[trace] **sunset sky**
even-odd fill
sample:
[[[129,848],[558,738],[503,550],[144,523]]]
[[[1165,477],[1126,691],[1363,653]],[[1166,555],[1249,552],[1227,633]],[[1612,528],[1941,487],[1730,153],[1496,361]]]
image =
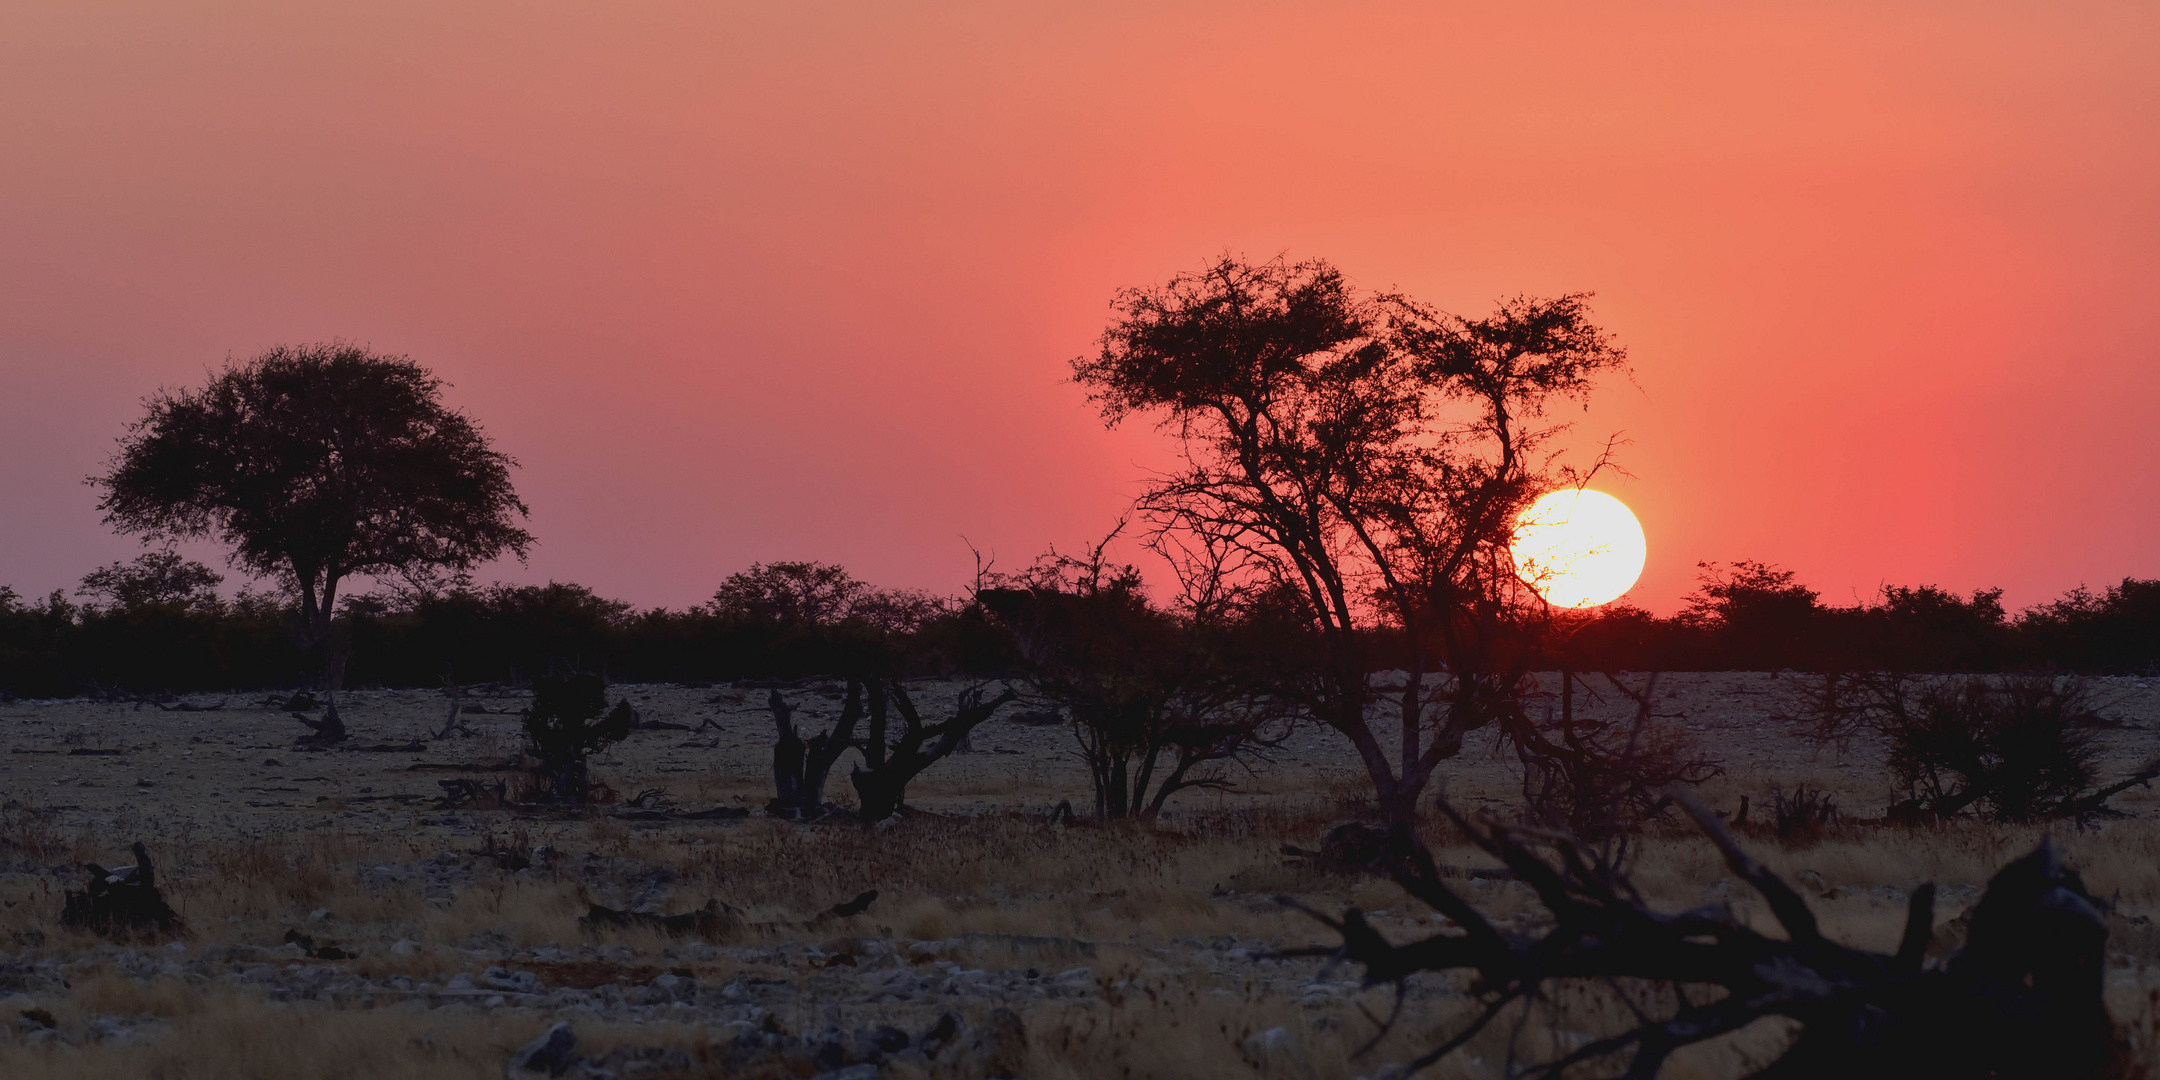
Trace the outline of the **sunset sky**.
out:
[[[2152,3],[1357,4],[461,3],[119,5],[11,2],[0,33],[0,583],[42,594],[139,547],[102,526],[84,477],[98,470],[145,395],[276,343],[344,338],[427,363],[513,457],[539,542],[531,560],[481,577],[572,580],[641,604],[688,605],[753,560],[829,559],[881,584],[957,591],[973,572],[969,541],[1009,564],[1101,533],[1166,449],[1145,427],[1106,432],[1067,372],[1103,328],[1117,287],[1154,283],[1223,252],[1329,258],[1356,280],[1477,316],[1503,296],[1588,291],[1635,367],[1574,420],[1585,446],[1621,433],[1629,478],[1601,484],[1643,519],[1650,561],[1632,601],[1665,613],[1690,589],[1698,559],[1784,563],[1835,603],[1866,597],[1884,583],[2006,587],[2012,607],[2160,570],[2160,12]]]

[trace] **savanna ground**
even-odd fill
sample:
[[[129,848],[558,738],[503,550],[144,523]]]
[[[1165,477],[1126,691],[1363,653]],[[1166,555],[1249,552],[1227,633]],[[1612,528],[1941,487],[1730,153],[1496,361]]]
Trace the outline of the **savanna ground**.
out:
[[[1284,893],[1324,911],[1358,905],[1398,939],[1435,932],[1442,922],[1383,880],[1328,875],[1282,853],[1283,844],[1315,847],[1329,824],[1355,815],[1366,784],[1339,735],[1303,730],[1226,793],[1186,792],[1157,825],[1054,825],[1055,804],[1091,805],[1067,731],[995,719],[910,788],[917,814],[867,830],[852,824],[791,825],[756,814],[736,820],[636,820],[623,802],[578,813],[440,806],[442,779],[495,780],[520,749],[518,691],[469,696],[468,733],[438,740],[447,701],[423,690],[341,693],[352,749],[298,749],[304,728],[260,699],[230,698],[210,712],[73,701],[0,704],[0,1077],[497,1077],[510,1053],[560,1019],[572,1022],[588,1076],[929,1076],[1350,1078],[1388,1076],[1473,1011],[1457,976],[1418,976],[1395,1030],[1359,1057],[1393,995],[1319,959],[1273,959],[1270,951],[1328,941],[1326,930],[1273,900]],[[1962,913],[1999,865],[2031,848],[2042,830],[1969,822],[1907,828],[1868,823],[1890,800],[1879,748],[1812,746],[1771,720],[1791,676],[1667,675],[1663,721],[1726,765],[1702,795],[1721,810],[1803,783],[1827,789],[1845,816],[1826,836],[1792,844],[1754,830],[1749,847],[1809,893],[1831,936],[1886,952],[1895,948],[1907,890],[1926,880],[1943,886],[1936,951],[1956,946]],[[594,775],[628,797],[657,788],[673,810],[760,806],[770,793],[770,723],[761,689],[619,685],[645,720],[715,730],[645,729],[592,763]],[[2129,816],[2056,831],[2094,895],[2112,901],[2108,1003],[2150,1073],[2160,1035],[2160,793],[2134,789],[2115,801]],[[123,865],[133,840],[148,842],[164,892],[186,923],[178,940],[109,942],[61,927],[62,889],[82,887],[84,861]],[[1599,986],[1492,1030],[1425,1075],[1486,1078],[1627,1023],[1626,991],[1654,1004],[1654,988]],[[1722,897],[1767,929],[1768,913],[1688,825],[1652,826],[1633,855],[1634,879],[1653,902],[1679,909]],[[2103,777],[2120,774],[2160,744],[2160,679],[2104,679]],[[1534,929],[1543,915],[1524,887],[1471,872],[1493,865],[1435,817],[1427,835],[1467,896],[1511,925]],[[1519,780],[1513,764],[1476,741],[1444,775],[1455,806],[1507,815]],[[1773,1057],[1788,1033],[1765,1024],[1674,1059],[1665,1077],[1731,1077]],[[712,901],[724,914],[707,938],[579,927],[588,904],[675,914]],[[805,735],[824,729],[840,704],[838,683],[789,690]],[[885,1024],[916,1041],[949,1013],[960,1025],[939,1052],[873,1053]],[[873,887],[880,897],[860,916],[818,915]],[[948,682],[917,691],[943,703],[962,687]],[[828,796],[849,803],[844,758]],[[360,750],[419,739],[422,751]]]

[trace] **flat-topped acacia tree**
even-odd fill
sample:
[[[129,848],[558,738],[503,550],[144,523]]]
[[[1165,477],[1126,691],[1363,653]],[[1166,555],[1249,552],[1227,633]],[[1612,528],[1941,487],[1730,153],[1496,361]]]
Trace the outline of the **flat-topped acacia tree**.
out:
[[[1551,406],[1583,401],[1599,376],[1624,371],[1624,353],[1591,320],[1585,296],[1509,300],[1484,319],[1457,318],[1398,295],[1360,292],[1325,261],[1250,263],[1226,256],[1199,272],[1178,275],[1162,287],[1121,291],[1096,355],[1074,360],[1074,374],[1111,424],[1144,415],[1178,438],[1182,462],[1150,482],[1138,504],[1159,539],[1175,533],[1202,539],[1185,550],[1228,551],[1300,608],[1320,654],[1310,669],[1275,689],[1350,738],[1373,783],[1383,817],[1413,831],[1416,801],[1439,763],[1458,752],[1466,732],[1492,724],[1524,723],[1519,696],[1545,607],[1515,573],[1509,545],[1515,516],[1536,495],[1587,477],[1553,459]],[[1390,748],[1368,720],[1367,675],[1381,665],[1374,630],[1398,630],[1409,646],[1399,745]],[[1445,670],[1449,682],[1428,692],[1423,673]]]
[[[495,449],[477,423],[441,401],[442,381],[408,357],[379,355],[346,343],[273,348],[250,360],[229,365],[202,388],[160,392],[148,398],[146,414],[130,426],[107,472],[89,481],[101,490],[107,524],[152,541],[210,537],[232,546],[231,561],[256,574],[287,580],[299,594],[305,642],[317,647],[327,639],[340,583],[350,576],[466,569],[509,552],[523,559],[533,539],[516,521],[528,512],[511,485],[512,459]]]

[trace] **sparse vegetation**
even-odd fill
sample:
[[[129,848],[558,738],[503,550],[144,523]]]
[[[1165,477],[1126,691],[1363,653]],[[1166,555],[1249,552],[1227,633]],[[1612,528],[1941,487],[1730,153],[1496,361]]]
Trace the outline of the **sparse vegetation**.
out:
[[[2079,817],[2105,812],[2109,798],[2160,776],[2160,757],[2113,784],[2097,788],[2093,736],[2105,726],[2086,679],[2045,675],[1948,677],[1916,677],[1892,673],[1849,672],[1821,677],[1798,714],[1812,737],[1835,741],[1866,731],[1887,741],[1887,763],[1902,795],[1891,814],[1909,820],[1937,820],[1977,812],[2008,823]]]
[[[1410,976],[1422,972],[1474,971],[1481,1012],[1408,1066],[1420,1069],[1456,1052],[1505,1012],[1531,1015],[1551,1001],[1550,983],[1605,983],[1637,1010],[1632,1025],[1521,1061],[1511,1052],[1507,1074],[1561,1075],[1577,1066],[1623,1070],[1626,1077],[1657,1077],[1676,1052],[1775,1016],[1798,1024],[1797,1034],[1755,1078],[1940,1076],[1949,1080],[2032,1080],[2120,1075],[2129,1062],[2103,1001],[2105,915],[2051,838],[1995,873],[1972,912],[1966,941],[1945,963],[1931,968],[1924,963],[1933,935],[1936,886],[1926,882],[1913,889],[1896,951],[1877,953],[1845,946],[1827,937],[1807,900],[1739,844],[1712,813],[1683,791],[1675,793],[1738,879],[1760,894],[1782,933],[1775,938],[1713,906],[1671,915],[1651,910],[1618,864],[1562,834],[1527,834],[1500,824],[1454,820],[1467,837],[1534,890],[1552,923],[1543,933],[1503,930],[1443,879],[1428,850],[1398,833],[1387,861],[1394,881],[1461,929],[1393,945],[1354,907],[1337,919],[1312,913],[1340,936],[1340,945],[1307,950],[1362,965],[1368,982],[1391,985],[1400,1007]]]
[[[446,816],[422,801],[244,807],[203,814],[172,788],[147,789],[167,827],[188,837],[158,863],[157,883],[188,927],[184,951],[108,942],[60,926],[61,887],[79,888],[81,862],[105,859],[128,802],[57,811],[18,804],[0,815],[0,993],[48,1013],[54,1026],[0,1030],[0,1073],[27,1077],[203,1072],[235,1077],[500,1076],[505,1058],[564,1016],[586,1060],[688,1061],[687,1074],[719,1072],[746,1032],[763,1068],[807,1068],[884,1024],[917,1045],[951,1011],[958,1036],[1007,1007],[1023,1024],[1029,1076],[1354,1080],[1417,1059],[1480,1014],[1467,983],[1418,976],[1392,1030],[1366,1050],[1393,1003],[1387,985],[1361,990],[1356,966],[1322,974],[1325,958],[1267,960],[1274,950],[1333,943],[1326,930],[1271,899],[1282,893],[1331,916],[1353,906],[1389,943],[1457,932],[1392,880],[1324,872],[1279,849],[1314,844],[1365,795],[1361,774],[1329,765],[1330,732],[1289,743],[1240,793],[1204,793],[1166,821],[1059,828],[1035,809],[1091,786],[1063,731],[992,722],[975,730],[1026,754],[959,754],[917,779],[909,799],[926,811],[874,829],[803,827],[765,817],[665,823],[482,806]],[[1848,948],[1895,955],[1915,884],[1938,883],[1931,964],[1962,944],[1987,879],[2040,840],[2041,830],[1968,816],[1918,830],[1850,820],[1815,842],[1786,844],[1767,829],[1743,841],[1771,870],[1806,893],[1823,935]],[[2160,834],[2152,829],[2153,793],[2125,795],[2137,817],[2059,836],[2089,895],[2109,901],[2105,1003],[2138,1062],[2153,1060],[2160,941],[2141,920],[2160,914]],[[763,799],[769,791],[764,693],[617,684],[648,715],[722,718],[721,748],[681,748],[682,733],[638,731],[608,752],[614,782],[664,786],[682,803]],[[1536,1008],[1506,1013],[1428,1075],[1461,1079],[1503,1076],[1507,1061],[1550,1060],[1638,1025],[1631,1008],[1671,1008],[1677,999],[1649,984],[1548,985]],[[1631,836],[1626,876],[1651,909],[1668,915],[1715,903],[1762,936],[1781,937],[1771,912],[1690,824],[1652,821]],[[1438,877],[1505,932],[1540,937],[1553,925],[1534,888],[1441,817],[1422,824]],[[91,704],[98,729],[209,753],[235,733],[229,776],[284,775],[239,734],[282,719],[279,712],[186,714]],[[1791,1029],[1759,1024],[1673,1055],[1665,1080],[1748,1076],[1788,1046]],[[486,763],[523,738],[511,691],[476,688],[475,733],[427,760]],[[354,800],[361,785],[433,786],[396,756],[311,754],[304,776],[331,769],[339,783],[300,786]],[[1518,804],[1519,770],[1478,743],[1451,779],[1450,799],[1508,809]],[[425,730],[440,721],[436,694],[341,694],[374,731]],[[1659,685],[1672,710],[1717,721],[1720,687],[1775,686],[1770,680],[1665,675]],[[1887,775],[1878,756],[1806,784],[1844,806],[1879,794]],[[1741,742],[1808,751],[1751,717],[1749,697],[1713,736],[1744,762]],[[1704,785],[1718,805],[1794,783],[1740,764]],[[844,679],[787,690],[819,731],[846,705]],[[593,907],[691,919],[685,934],[664,926],[580,927]],[[1633,703],[1582,696],[1577,713],[1627,725]],[[880,893],[868,910],[811,927],[819,914],[870,887]],[[918,707],[941,714],[961,685],[915,684]],[[131,780],[159,756],[136,750],[130,763],[88,756]],[[2095,741],[2118,764],[2138,739],[2111,729]],[[100,788],[57,788],[71,804],[105,797]],[[277,1052],[237,1033],[278,1029]],[[17,768],[69,759],[24,754],[3,762]],[[60,732],[22,748],[69,747]],[[41,981],[67,963],[67,986]]]
[[[536,763],[530,774],[533,785],[528,797],[538,801],[583,804],[609,789],[590,780],[587,757],[628,737],[634,713],[626,699],[613,708],[608,707],[605,680],[599,675],[560,669],[538,679],[534,684],[532,701],[522,720]]]
[[[1526,820],[1597,842],[1634,829],[1666,812],[1676,787],[1698,785],[1718,775],[1721,766],[1700,748],[1691,747],[1668,724],[1675,716],[1665,713],[1660,725],[1658,675],[1652,674],[1633,684],[1617,674],[1603,675],[1608,691],[1633,707],[1632,716],[1605,721],[1576,717],[1574,707],[1576,676],[1562,671],[1559,714],[1544,724],[1526,724],[1511,740],[1523,768],[1523,809]]]
[[[1803,783],[1793,786],[1790,791],[1780,788],[1772,791],[1769,807],[1771,827],[1779,840],[1796,845],[1817,841],[1839,822],[1839,812],[1834,798],[1819,787],[1811,787]]]
[[[1246,602],[1211,576],[1188,581],[1179,606],[1165,610],[1148,600],[1137,567],[1109,565],[1099,543],[1083,558],[1048,554],[1023,573],[995,577],[976,592],[976,600],[1012,639],[1034,703],[1067,717],[1092,782],[1096,820],[1158,817],[1172,796],[1187,789],[1222,789],[1232,785],[1229,766],[1262,756],[1286,734],[1293,711],[1270,692],[1269,666],[1284,639],[1298,638],[1270,624],[1268,610]]]
[[[1556,612],[1518,575],[1509,544],[1519,509],[1610,464],[1562,465],[1556,410],[1626,369],[1581,295],[1507,301],[1479,320],[1354,287],[1330,264],[1232,259],[1118,297],[1098,351],[1072,368],[1110,424],[1145,415],[1176,437],[1181,465],[1150,479],[1133,512],[1178,587],[1158,596],[1103,543],[1002,575],[983,563],[965,597],[876,588],[830,562],[756,563],[687,611],[642,610],[571,583],[476,586],[475,565],[529,547],[505,458],[418,364],[345,345],[277,349],[150,403],[98,485],[109,524],[151,540],[216,539],[280,593],[220,595],[221,574],[168,550],[105,566],[37,603],[0,587],[0,709],[14,721],[0,831],[0,1075],[355,1075],[838,1078],[1520,1076],[2093,1078],[2151,1075],[2160,1059],[2160,835],[2150,821],[2160,764],[2139,717],[2109,718],[2084,671],[2160,671],[2160,587],[2134,580],[2011,615],[1999,591],[1887,586],[1872,602],[1829,607],[1790,570],[1762,563],[1703,564],[1702,586],[1680,614]],[[174,856],[109,870],[91,861],[111,837],[144,835]],[[276,1025],[280,1051],[233,1051],[236,1032]],[[1694,668],[1777,669],[1773,674],[1671,680]],[[175,689],[281,687],[190,702]],[[86,700],[18,703],[17,690]],[[1880,818],[1853,811],[1892,789]]]

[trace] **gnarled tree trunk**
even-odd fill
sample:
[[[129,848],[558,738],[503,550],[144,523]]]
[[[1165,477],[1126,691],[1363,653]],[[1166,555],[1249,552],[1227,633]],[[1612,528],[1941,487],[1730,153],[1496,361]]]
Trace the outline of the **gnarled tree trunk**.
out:
[[[860,800],[862,819],[868,824],[891,816],[904,806],[906,784],[932,764],[952,752],[973,729],[992,717],[1000,707],[1018,698],[1009,686],[993,699],[984,700],[978,687],[962,693],[951,718],[935,724],[925,724],[901,682],[893,680],[886,686],[885,703],[899,713],[904,726],[900,738],[882,751],[880,765],[854,770],[850,778]],[[872,731],[883,729],[886,719],[873,699]]]

